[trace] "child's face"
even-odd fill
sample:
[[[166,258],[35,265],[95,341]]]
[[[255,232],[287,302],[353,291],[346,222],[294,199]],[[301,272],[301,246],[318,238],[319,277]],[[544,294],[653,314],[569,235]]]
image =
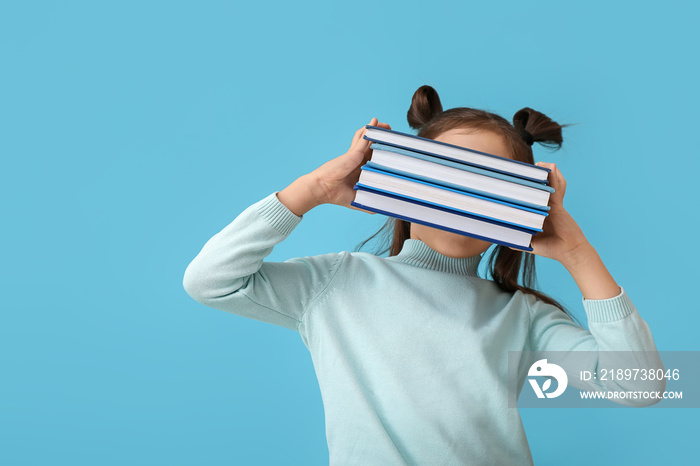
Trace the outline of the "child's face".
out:
[[[471,257],[484,253],[492,243],[462,235],[418,224],[411,223],[410,238],[421,240],[432,249],[449,257]],[[498,134],[488,131],[478,131],[467,129],[453,129],[439,135],[435,140],[461,146],[495,155],[512,158],[510,153],[503,139]]]

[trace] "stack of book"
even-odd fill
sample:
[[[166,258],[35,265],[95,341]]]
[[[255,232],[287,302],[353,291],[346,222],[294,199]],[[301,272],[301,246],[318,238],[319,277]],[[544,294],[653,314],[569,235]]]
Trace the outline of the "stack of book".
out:
[[[362,209],[527,251],[531,251],[530,243],[533,235],[541,231],[549,210],[549,198],[554,189],[547,184],[549,169],[455,145],[368,125],[364,138],[373,142],[370,147],[373,151],[370,161],[361,167],[361,174],[355,186],[356,196],[351,205]]]

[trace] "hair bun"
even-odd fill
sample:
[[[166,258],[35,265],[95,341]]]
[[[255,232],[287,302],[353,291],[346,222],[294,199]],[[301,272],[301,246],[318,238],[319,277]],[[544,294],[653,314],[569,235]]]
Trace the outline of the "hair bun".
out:
[[[560,125],[542,113],[527,107],[517,111],[513,117],[513,125],[520,133],[522,138],[528,145],[532,145],[533,142],[537,142],[546,146],[557,148],[561,147],[563,140],[561,129],[568,125]]]
[[[419,129],[424,127],[434,116],[444,112],[437,91],[432,87],[427,85],[423,85],[416,90],[412,98],[411,105],[407,113],[407,118],[409,126],[414,129]]]

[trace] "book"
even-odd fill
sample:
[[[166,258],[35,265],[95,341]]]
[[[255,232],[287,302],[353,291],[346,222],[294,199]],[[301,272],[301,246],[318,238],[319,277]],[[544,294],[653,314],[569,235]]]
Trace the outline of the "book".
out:
[[[355,185],[356,196],[350,205],[369,211],[432,227],[526,251],[532,251],[530,244],[534,231],[527,229],[510,226],[464,213],[429,205],[420,201],[404,198],[391,194],[378,192],[366,187]]]
[[[374,143],[370,146],[372,153],[369,166],[400,175],[452,188],[466,191],[479,195],[521,205],[527,207],[547,211],[550,194],[554,192],[553,188],[545,184],[531,181],[497,172],[493,172],[469,165],[463,164],[429,155],[382,144]]]
[[[508,174],[540,183],[546,183],[550,169],[507,158],[447,143],[370,125],[365,125],[367,130],[364,139],[400,148],[424,153],[432,156],[463,163],[500,173]]]
[[[526,228],[541,231],[545,219],[548,214],[543,211],[519,206],[515,204],[493,199],[469,192],[442,186],[422,180],[415,179],[378,169],[370,164],[365,164],[362,169],[357,185],[361,187],[371,188],[375,191],[392,194],[447,209],[455,210],[518,227]]]

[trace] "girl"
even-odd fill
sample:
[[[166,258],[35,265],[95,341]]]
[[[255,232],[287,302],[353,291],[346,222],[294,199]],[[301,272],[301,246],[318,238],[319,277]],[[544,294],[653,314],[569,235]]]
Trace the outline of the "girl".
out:
[[[393,230],[389,258],[361,252],[346,252],[295,258],[282,262],[263,262],[275,245],[284,240],[312,207],[326,203],[350,207],[361,167],[371,157],[370,141],[364,139],[365,128],[358,129],[347,152],[249,207],[207,242],[185,271],[184,286],[190,296],[208,306],[296,330],[311,354],[321,390],[326,419],[330,464],[382,465],[481,464],[506,465],[533,464],[518,409],[508,408],[508,351],[587,350],[657,351],[649,329],[622,288],[616,283],[563,204],[566,182],[554,163],[537,163],[550,169],[549,182],[555,189],[543,232],[532,238],[533,253],[559,261],[571,274],[581,291],[590,331],[573,322],[556,301],[534,289],[534,256],[498,245],[490,256],[490,280],[477,277],[477,268],[489,242],[391,218],[385,227]],[[414,93],[407,121],[421,136],[533,164],[532,142],[561,146],[561,125],[527,107],[514,114],[513,125],[498,115],[467,108],[443,109],[435,89],[424,85]],[[369,124],[390,128],[373,117]],[[524,268],[522,285],[517,280]]]

